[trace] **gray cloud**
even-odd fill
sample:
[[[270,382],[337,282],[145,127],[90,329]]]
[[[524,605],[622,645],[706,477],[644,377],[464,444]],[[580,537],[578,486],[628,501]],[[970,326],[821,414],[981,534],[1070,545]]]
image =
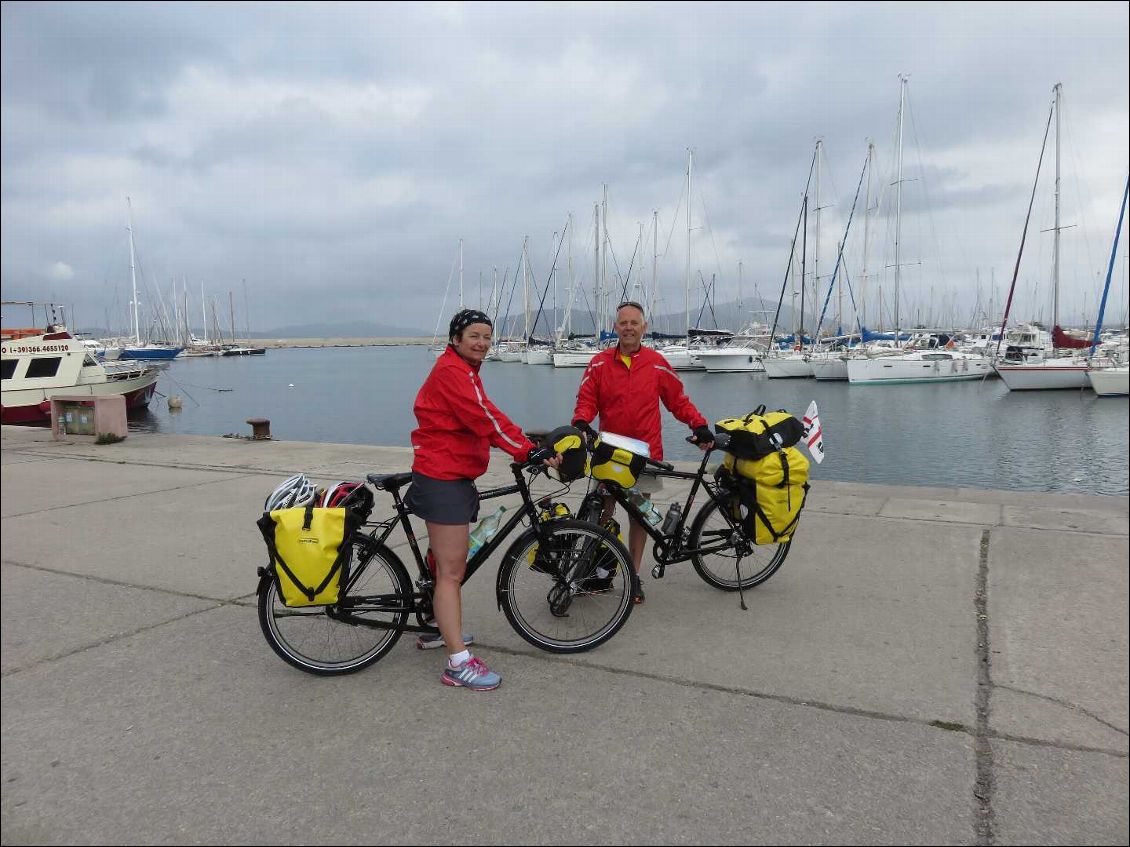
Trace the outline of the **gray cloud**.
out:
[[[736,289],[737,266],[770,297],[780,284],[816,138],[823,138],[821,274],[834,263],[869,138],[878,146],[875,186],[890,181],[899,72],[911,73],[904,196],[907,306],[946,302],[965,315],[994,277],[1000,298],[1011,274],[1054,82],[1065,83],[1065,204],[1075,228],[1065,231],[1065,300],[1077,314],[1096,302],[1127,164],[1128,9],[1123,3],[1055,4],[375,4],[45,3],[2,6],[2,259],[0,269],[6,299],[60,299],[92,323],[124,303],[129,282],[125,197],[132,197],[137,241],[147,282],[167,293],[175,277],[198,300],[201,283],[220,302],[246,282],[257,327],[359,318],[431,328],[461,237],[465,240],[466,288],[477,296],[479,276],[515,267],[525,235],[540,282],[548,275],[554,234],[573,212],[576,267],[592,285],[592,207],[609,185],[611,237],[622,269],[630,262],[641,222],[650,240],[653,209],[660,211],[661,288],[667,302],[681,302],[687,234],[683,208],[687,147],[695,149],[694,216],[695,269],[718,275],[723,296]],[[1023,265],[1026,307],[1035,315],[1039,278],[1047,293],[1047,235],[1036,237]],[[871,269],[888,261],[891,224],[872,220]],[[860,274],[862,218],[858,212],[847,252],[853,276]],[[72,267],[71,280],[44,269]],[[1047,200],[1037,209],[1046,230]]]

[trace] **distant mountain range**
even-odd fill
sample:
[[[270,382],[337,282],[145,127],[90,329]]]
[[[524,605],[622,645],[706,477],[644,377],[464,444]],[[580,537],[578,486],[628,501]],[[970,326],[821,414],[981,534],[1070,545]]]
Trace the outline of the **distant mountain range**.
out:
[[[418,337],[430,337],[433,331],[417,328],[389,325],[366,321],[350,321],[338,323],[315,323],[283,326],[269,331],[252,333],[254,337],[265,338],[383,338]]]
[[[254,337],[267,338],[398,337],[431,337],[433,330],[389,325],[365,321],[351,321],[339,323],[316,323],[284,326],[272,330],[252,333]],[[737,331],[754,319],[771,325],[776,302],[750,300],[743,303],[740,314],[736,302],[715,305],[713,310],[692,308],[691,325],[700,328],[722,328]],[[686,322],[685,313],[659,315],[650,321],[650,330],[675,334],[683,332]],[[548,337],[551,327],[561,326],[564,311],[559,309],[553,312],[546,310],[538,321],[536,333],[539,337]],[[571,327],[573,334],[594,334],[594,322],[589,312],[573,309]],[[504,330],[507,335],[521,335],[525,319],[517,312],[504,321],[499,319],[495,334],[498,338]],[[791,329],[791,311],[785,306],[780,319],[780,328],[784,331]]]
[[[400,326],[366,321],[345,321],[336,323],[323,322],[289,325],[250,333],[249,338],[431,338],[433,329]],[[777,302],[751,300],[743,302],[740,312],[736,302],[717,304],[711,309],[691,308],[691,326],[708,329],[720,328],[738,331],[753,320],[771,325]],[[655,315],[649,322],[651,331],[674,334],[682,333],[686,324],[685,312]],[[594,317],[587,311],[573,309],[570,330],[577,335],[594,335]],[[546,310],[537,323],[535,334],[542,338],[548,338],[553,327],[562,326],[563,310]],[[521,336],[525,319],[520,312],[496,324],[495,336]],[[783,306],[778,329],[784,333],[792,330],[791,310]],[[97,337],[113,334],[102,328],[82,328],[86,332]],[[605,328],[611,330],[611,315]]]

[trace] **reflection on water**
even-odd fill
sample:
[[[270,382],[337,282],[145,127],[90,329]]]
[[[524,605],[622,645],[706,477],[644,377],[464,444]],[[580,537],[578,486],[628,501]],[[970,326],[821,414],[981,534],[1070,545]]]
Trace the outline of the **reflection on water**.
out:
[[[811,400],[818,402],[828,458],[814,470],[814,477],[858,482],[1115,494],[1128,495],[1127,398],[1097,398],[1091,391],[1008,392],[1000,381],[892,386],[850,386],[846,383],[766,379],[763,375],[682,373],[688,394],[710,421],[748,412],[760,404],[802,414]],[[271,350],[265,357],[195,358],[167,363],[148,415],[130,420],[130,430],[209,435],[251,434],[246,418],[268,417],[273,437],[283,440],[406,446],[415,423],[412,402],[435,359],[425,347],[408,346]],[[547,429],[569,422],[582,370],[488,362],[481,372],[491,400],[523,427]],[[683,440],[689,431],[664,411],[664,444],[667,459],[693,460],[699,452]],[[182,398],[183,409],[171,412],[166,401],[171,394]]]

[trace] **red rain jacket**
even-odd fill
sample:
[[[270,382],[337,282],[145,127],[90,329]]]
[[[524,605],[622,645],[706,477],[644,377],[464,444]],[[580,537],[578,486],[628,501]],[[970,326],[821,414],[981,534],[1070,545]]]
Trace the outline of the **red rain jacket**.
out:
[[[593,357],[582,378],[572,420],[582,419],[590,423],[599,415],[600,429],[645,441],[649,444],[651,458],[662,461],[663,455],[659,401],[678,419],[693,429],[706,424],[706,420],[684,393],[683,384],[665,358],[653,349],[644,347],[630,356],[632,365],[630,369],[623,363],[617,345],[602,351]]]
[[[480,365],[468,363],[450,345],[437,361],[415,399],[414,410],[419,426],[410,435],[414,452],[413,471],[441,480],[474,479],[484,474],[488,467],[490,445],[496,446],[510,454],[517,461],[524,461],[534,445],[524,436],[521,430],[488,399],[478,373]]]

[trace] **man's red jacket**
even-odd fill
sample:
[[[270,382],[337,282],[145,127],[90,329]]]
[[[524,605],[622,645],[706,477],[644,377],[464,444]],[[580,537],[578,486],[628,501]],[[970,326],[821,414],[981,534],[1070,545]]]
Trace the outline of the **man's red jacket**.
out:
[[[414,452],[413,471],[441,480],[475,479],[487,471],[490,445],[496,446],[513,456],[516,461],[524,461],[533,446],[520,429],[488,399],[478,373],[480,365],[469,363],[449,345],[436,363],[415,399],[414,410],[419,426],[410,435]]]
[[[630,356],[632,363],[630,368],[623,363],[617,345],[602,351],[593,357],[582,378],[572,419],[581,419],[591,424],[599,414],[600,422],[599,429],[646,441],[649,445],[651,458],[662,461],[663,455],[659,401],[678,419],[693,429],[707,424],[706,420],[686,395],[681,381],[665,358],[653,349],[644,346]]]

